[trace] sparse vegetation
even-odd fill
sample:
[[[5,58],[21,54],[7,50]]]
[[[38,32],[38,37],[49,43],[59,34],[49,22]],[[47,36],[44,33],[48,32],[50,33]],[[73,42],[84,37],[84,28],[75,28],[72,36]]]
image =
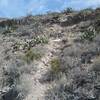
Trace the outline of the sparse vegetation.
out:
[[[99,33],[100,33],[100,17],[99,15],[96,19],[94,26],[95,30]]]
[[[18,51],[21,45],[20,43],[16,42],[13,46],[13,50],[16,51]]]
[[[68,94],[66,90],[67,88],[67,86],[66,85],[62,83],[63,84],[56,83],[57,85],[56,86],[52,86],[52,88],[47,90],[49,91],[46,92],[45,100],[55,100],[56,97],[56,100],[70,100],[72,99],[68,99],[71,97],[68,98]]]
[[[7,35],[7,33],[11,33],[11,30],[4,30],[6,31],[2,32],[3,35]]]
[[[47,37],[43,35],[44,36],[38,36],[33,39],[34,44],[47,44],[48,42],[48,37]]]
[[[11,26],[13,27],[7,27],[3,29],[5,30],[1,33],[4,35],[7,35],[7,33],[11,33],[15,31],[17,28],[16,26]]]
[[[52,82],[59,79],[60,78],[62,74],[61,69],[61,65],[60,67],[61,63],[59,58],[55,58],[51,59],[51,61],[49,63],[51,67],[49,71],[46,72],[48,73],[45,73],[39,81],[42,83],[48,82]]]
[[[57,74],[58,73],[60,72],[60,60],[57,58],[55,58],[51,60],[50,63],[51,67],[51,71]]]
[[[95,62],[93,66],[92,65],[92,70],[96,72],[100,72],[100,57],[98,57]]]
[[[81,39],[84,40],[94,41],[93,40],[96,35],[96,31],[94,30],[87,30],[84,32],[83,33],[81,36]]]
[[[37,51],[33,51],[31,48],[30,50],[26,50],[28,51],[26,52],[24,57],[22,58],[28,63],[29,63],[35,60],[39,60],[42,56],[42,54]]]
[[[16,65],[14,64],[9,64],[9,66],[6,66],[8,67],[3,69],[3,74],[4,72],[5,77],[7,77],[6,83],[5,81],[4,84],[7,85],[11,85],[9,86],[15,85],[19,78],[20,74],[20,73]]]
[[[46,98],[43,100],[100,100],[100,57],[99,59],[100,53],[100,33],[100,18],[100,8],[95,10],[90,8],[79,11],[75,11],[71,8],[68,8],[61,12],[50,12],[46,14],[42,15],[37,15],[35,16],[29,15],[20,19],[7,19],[3,21],[0,20],[0,77],[0,100],[24,100],[24,97],[27,96],[25,99],[30,100],[37,99],[41,100],[41,95]],[[3,92],[1,96],[2,90]],[[66,38],[64,38],[67,37],[67,41]]]
[[[86,15],[93,13],[94,10],[91,8],[87,8],[82,10],[81,9],[80,13]]]
[[[74,12],[73,8],[67,8],[65,9],[64,9],[63,13],[67,13],[66,14]]]

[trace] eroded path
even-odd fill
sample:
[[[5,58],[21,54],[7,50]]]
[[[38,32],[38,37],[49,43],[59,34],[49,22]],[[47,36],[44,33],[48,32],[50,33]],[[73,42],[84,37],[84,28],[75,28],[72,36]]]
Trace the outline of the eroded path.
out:
[[[37,70],[38,70],[34,76],[30,76],[28,77],[28,81],[32,82],[31,83],[30,85],[31,89],[29,94],[26,98],[25,100],[44,100],[46,90],[48,89],[50,84],[48,83],[43,84],[39,82],[39,80],[50,68],[50,67],[49,63],[52,58],[56,57],[56,54],[60,52],[61,44],[62,40],[58,38],[56,39],[50,39],[49,43],[46,45],[45,46],[45,47],[47,50],[48,51],[45,55],[41,60],[37,62]]]

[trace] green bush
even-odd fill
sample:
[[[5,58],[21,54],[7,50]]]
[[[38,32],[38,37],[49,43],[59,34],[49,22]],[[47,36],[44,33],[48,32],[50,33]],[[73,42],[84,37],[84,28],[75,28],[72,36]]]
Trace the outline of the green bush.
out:
[[[57,58],[55,58],[51,60],[50,62],[51,68],[51,72],[52,70],[55,74],[56,73],[60,72],[60,60]]]
[[[23,59],[28,63],[29,63],[35,60],[39,60],[41,58],[42,54],[36,51],[34,51],[31,49],[32,50],[28,50],[25,54],[24,58]]]

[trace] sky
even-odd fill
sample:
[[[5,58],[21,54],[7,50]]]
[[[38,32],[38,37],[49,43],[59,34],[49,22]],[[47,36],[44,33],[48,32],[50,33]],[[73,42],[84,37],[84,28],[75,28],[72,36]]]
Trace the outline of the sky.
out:
[[[7,17],[11,18],[24,16],[30,13],[34,14],[32,15],[47,13],[45,12],[52,11],[60,11],[68,7],[71,7],[75,9],[82,9],[86,8],[91,7],[95,8],[100,6],[100,0],[0,0],[0,17]]]

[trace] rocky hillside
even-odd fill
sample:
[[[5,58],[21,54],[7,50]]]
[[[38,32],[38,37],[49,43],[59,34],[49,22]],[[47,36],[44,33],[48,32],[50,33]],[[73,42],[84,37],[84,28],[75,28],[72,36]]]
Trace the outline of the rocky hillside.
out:
[[[74,11],[68,8],[62,12],[58,13],[58,12],[49,13],[44,15],[40,15],[34,16],[30,15],[26,17],[15,19],[9,19],[1,18],[0,21],[0,100],[100,100],[100,8],[94,9],[96,10],[90,9],[86,9],[79,11]]]

